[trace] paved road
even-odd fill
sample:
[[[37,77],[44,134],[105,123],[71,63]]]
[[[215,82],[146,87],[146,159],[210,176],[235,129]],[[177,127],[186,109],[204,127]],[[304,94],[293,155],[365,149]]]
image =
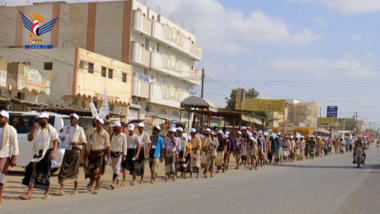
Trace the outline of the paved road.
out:
[[[146,213],[380,213],[380,187],[379,183],[380,163],[380,149],[372,148],[368,151],[367,165],[361,168],[356,168],[351,162],[352,155],[348,154],[332,156],[277,166],[266,166],[256,171],[242,170],[231,170],[224,174],[216,174],[215,178],[184,180],[178,180],[174,182],[138,185],[134,187],[120,188],[113,191],[103,190],[97,195],[85,193],[74,196],[52,197],[51,201],[44,201],[40,199],[34,199],[30,201],[17,201],[0,208],[0,213],[20,213],[28,210],[28,213],[135,213],[141,214]]]

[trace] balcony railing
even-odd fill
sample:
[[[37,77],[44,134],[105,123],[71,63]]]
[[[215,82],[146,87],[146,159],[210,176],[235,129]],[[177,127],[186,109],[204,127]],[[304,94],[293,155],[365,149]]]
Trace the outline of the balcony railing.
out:
[[[136,63],[148,68],[150,68],[151,60],[151,53],[147,50],[138,42],[133,41],[132,43],[131,60],[134,63]]]

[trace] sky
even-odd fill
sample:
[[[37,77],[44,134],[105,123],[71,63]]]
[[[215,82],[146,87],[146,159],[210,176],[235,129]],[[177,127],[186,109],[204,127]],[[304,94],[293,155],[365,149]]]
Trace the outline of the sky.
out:
[[[196,68],[204,68],[206,72],[205,87],[205,97],[219,107],[225,107],[225,97],[229,97],[232,88],[255,88],[260,94],[260,98],[273,99],[296,99],[307,102],[318,102],[321,116],[326,116],[327,106],[338,106],[338,117],[352,117],[356,111],[361,119],[380,125],[380,115],[378,110],[380,106],[380,30],[380,0],[253,0],[141,0],[153,9],[159,8],[161,14],[167,17],[172,16],[174,21],[188,29],[195,28],[196,44],[203,46],[202,60],[196,63]],[[8,5],[25,3],[25,0],[8,0]],[[69,0],[69,2],[83,2],[86,0]],[[26,0],[28,4],[34,0]]]

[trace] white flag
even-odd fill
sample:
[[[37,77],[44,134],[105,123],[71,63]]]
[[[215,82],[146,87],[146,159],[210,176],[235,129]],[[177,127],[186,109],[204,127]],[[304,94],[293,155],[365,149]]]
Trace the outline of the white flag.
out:
[[[93,117],[95,117],[99,116],[96,108],[92,100],[91,101],[90,106],[91,112]]]
[[[99,117],[103,119],[106,118],[107,115],[109,115],[109,111],[108,100],[106,91],[106,87],[104,90],[104,101],[102,106],[99,111]]]

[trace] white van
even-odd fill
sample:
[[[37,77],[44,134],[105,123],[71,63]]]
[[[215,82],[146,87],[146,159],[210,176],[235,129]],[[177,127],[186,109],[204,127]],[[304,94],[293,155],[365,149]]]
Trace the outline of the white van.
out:
[[[33,143],[27,140],[27,136],[32,128],[35,121],[39,121],[35,118],[41,113],[35,111],[29,112],[25,112],[9,111],[10,117],[8,121],[10,125],[14,126],[17,131],[18,135],[19,149],[20,153],[17,159],[17,166],[24,167],[28,165],[34,154]],[[69,116],[53,113],[49,113],[49,118],[48,122],[57,130],[58,137],[61,130],[65,125],[70,125],[70,120]],[[63,158],[65,150],[58,147],[56,154],[56,159],[57,164],[52,165],[52,172],[58,171],[62,163]]]

